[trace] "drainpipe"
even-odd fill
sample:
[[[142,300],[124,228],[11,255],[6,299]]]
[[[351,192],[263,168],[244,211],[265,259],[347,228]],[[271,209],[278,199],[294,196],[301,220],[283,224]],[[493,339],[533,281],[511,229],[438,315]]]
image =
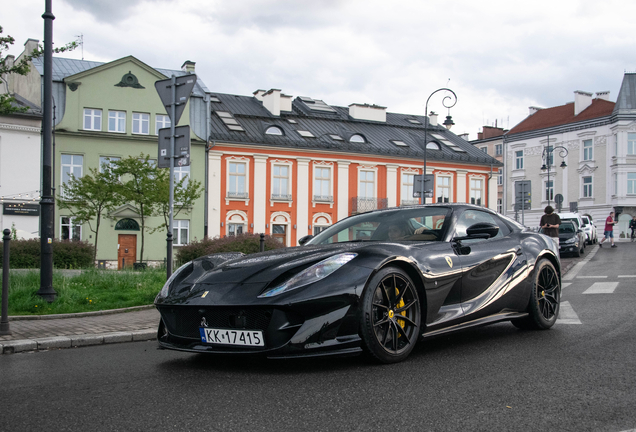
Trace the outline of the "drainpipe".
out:
[[[208,234],[208,205],[209,199],[208,200],[209,165],[209,151],[211,147],[209,145],[211,115],[210,108],[210,94],[206,92],[205,96],[206,114],[206,131],[205,154],[204,196],[204,238],[207,238]]]

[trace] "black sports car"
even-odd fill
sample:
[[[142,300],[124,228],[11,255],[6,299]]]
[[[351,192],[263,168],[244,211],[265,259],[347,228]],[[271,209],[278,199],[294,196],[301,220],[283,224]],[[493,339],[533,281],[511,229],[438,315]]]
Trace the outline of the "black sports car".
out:
[[[270,358],[283,358],[366,352],[380,362],[389,363],[404,360],[419,339],[461,329],[508,320],[520,328],[548,329],[554,324],[558,316],[561,288],[560,259],[553,241],[487,209],[465,204],[443,204],[387,209],[350,216],[316,235],[301,239],[302,246],[249,255],[226,253],[201,257],[180,267],[167,282],[154,302],[161,315],[158,336],[159,347],[193,352],[227,354],[263,354]]]

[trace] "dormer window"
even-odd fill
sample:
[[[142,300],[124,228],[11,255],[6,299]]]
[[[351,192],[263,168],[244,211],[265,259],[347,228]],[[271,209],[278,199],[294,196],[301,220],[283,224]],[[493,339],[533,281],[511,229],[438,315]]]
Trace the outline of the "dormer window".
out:
[[[428,144],[427,142],[426,148],[429,149],[436,150],[440,150],[440,146],[438,143],[434,142],[429,142]]]
[[[358,134],[354,134],[349,138],[349,142],[354,143],[365,143],[366,141],[364,137],[362,135]]]
[[[273,126],[269,126],[265,132],[265,134],[269,135],[273,135],[282,136],[284,135],[283,131],[279,127]]]
[[[330,134],[329,136],[334,140],[343,141],[343,138],[341,136],[334,134]]]
[[[419,125],[423,124],[419,121],[415,119],[407,119],[407,121],[413,124],[421,124]]]
[[[297,130],[297,133],[301,135],[302,137],[307,138],[312,138],[316,137],[310,132],[305,130]]]

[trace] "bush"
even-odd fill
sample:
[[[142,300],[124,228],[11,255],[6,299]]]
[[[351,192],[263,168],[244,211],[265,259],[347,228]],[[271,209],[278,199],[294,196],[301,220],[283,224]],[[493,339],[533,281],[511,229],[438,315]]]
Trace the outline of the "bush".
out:
[[[94,266],[93,260],[94,246],[88,242],[82,241],[54,240],[52,244],[53,248],[53,267],[67,269],[89,268]],[[28,240],[11,240],[10,245],[10,268],[40,268],[41,259],[40,248],[41,248],[40,239],[30,239]],[[0,267],[2,267],[4,246],[0,241]]]
[[[260,234],[247,233],[235,236],[217,237],[212,239],[206,238],[200,241],[194,241],[187,245],[182,247],[177,251],[176,256],[177,262],[181,263],[185,263],[199,257],[222,252],[242,252],[246,254],[256,253],[260,251]],[[265,250],[272,250],[286,247],[284,245],[272,237],[265,235]]]

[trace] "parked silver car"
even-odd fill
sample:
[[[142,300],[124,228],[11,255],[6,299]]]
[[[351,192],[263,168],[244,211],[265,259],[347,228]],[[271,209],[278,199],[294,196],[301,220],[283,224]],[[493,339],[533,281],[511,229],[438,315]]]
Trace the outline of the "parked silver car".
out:
[[[598,242],[598,238],[597,229],[593,222],[591,216],[583,215],[582,214],[581,218],[584,224],[583,229],[586,235],[587,243],[590,244],[595,244]]]

